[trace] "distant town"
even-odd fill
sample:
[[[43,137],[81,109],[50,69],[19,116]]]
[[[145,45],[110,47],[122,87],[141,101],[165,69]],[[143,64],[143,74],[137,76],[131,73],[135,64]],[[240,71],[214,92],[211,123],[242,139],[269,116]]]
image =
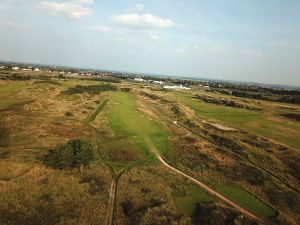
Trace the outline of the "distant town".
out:
[[[236,88],[243,87],[243,89],[257,91],[261,90],[263,91],[268,89],[285,90],[300,90],[300,87],[293,86],[277,85],[267,84],[239,82],[235,81],[229,81],[206,79],[189,78],[172,76],[160,75],[156,75],[136,73],[109,71],[76,68],[68,67],[32,64],[28,64],[12,62],[0,62],[0,71],[33,72],[44,74],[52,74],[55,76],[70,78],[74,77],[78,78],[95,79],[99,78],[106,79],[116,78],[117,79],[124,79],[131,80],[135,82],[146,83],[151,83],[162,86],[165,89],[183,89],[187,90],[193,87],[197,87],[209,90],[210,89]]]

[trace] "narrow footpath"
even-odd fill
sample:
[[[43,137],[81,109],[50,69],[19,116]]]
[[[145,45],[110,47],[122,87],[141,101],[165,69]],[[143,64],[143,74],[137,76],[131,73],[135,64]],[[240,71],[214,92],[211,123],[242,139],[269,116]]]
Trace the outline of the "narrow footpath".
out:
[[[107,211],[105,223],[105,225],[113,225],[114,217],[114,212],[116,196],[117,183],[117,179],[113,179],[111,183],[110,192],[109,201]]]

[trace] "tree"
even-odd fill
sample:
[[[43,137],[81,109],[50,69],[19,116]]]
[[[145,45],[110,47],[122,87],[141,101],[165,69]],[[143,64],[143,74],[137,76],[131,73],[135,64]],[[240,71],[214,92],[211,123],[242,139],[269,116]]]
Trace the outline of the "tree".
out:
[[[88,164],[92,161],[94,157],[93,152],[93,146],[87,142],[83,140],[77,139],[72,139],[74,140],[70,140],[67,144],[63,145],[59,145],[54,149],[50,150],[46,156],[45,155],[44,162],[45,164],[54,168],[61,169],[65,169],[75,167],[79,168],[82,174],[83,166]]]

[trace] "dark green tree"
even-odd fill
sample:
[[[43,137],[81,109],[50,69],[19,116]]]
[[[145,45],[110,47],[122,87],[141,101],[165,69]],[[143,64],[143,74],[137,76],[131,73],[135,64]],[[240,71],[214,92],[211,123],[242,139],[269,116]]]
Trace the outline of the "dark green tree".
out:
[[[46,156],[45,155],[44,162],[45,164],[54,168],[61,169],[73,168],[76,167],[80,169],[80,172],[82,172],[83,166],[88,164],[92,161],[94,157],[93,152],[93,146],[87,142],[83,140],[77,139],[73,139],[75,140],[70,140],[67,144],[63,145],[59,145],[54,149],[50,150]]]

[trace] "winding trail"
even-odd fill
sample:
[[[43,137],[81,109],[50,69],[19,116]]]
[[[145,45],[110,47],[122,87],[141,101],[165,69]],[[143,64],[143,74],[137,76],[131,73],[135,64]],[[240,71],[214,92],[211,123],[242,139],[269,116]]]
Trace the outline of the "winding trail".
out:
[[[176,173],[181,175],[185,177],[189,180],[196,184],[198,186],[205,190],[211,194],[217,197],[236,209],[237,210],[242,213],[248,216],[253,219],[258,221],[263,222],[264,221],[253,214],[249,211],[238,205],[224,196],[219,193],[206,185],[198,180],[173,167],[170,165],[161,157],[156,148],[153,144],[149,137],[144,137],[145,142],[149,145],[150,149],[152,152],[162,164]]]

